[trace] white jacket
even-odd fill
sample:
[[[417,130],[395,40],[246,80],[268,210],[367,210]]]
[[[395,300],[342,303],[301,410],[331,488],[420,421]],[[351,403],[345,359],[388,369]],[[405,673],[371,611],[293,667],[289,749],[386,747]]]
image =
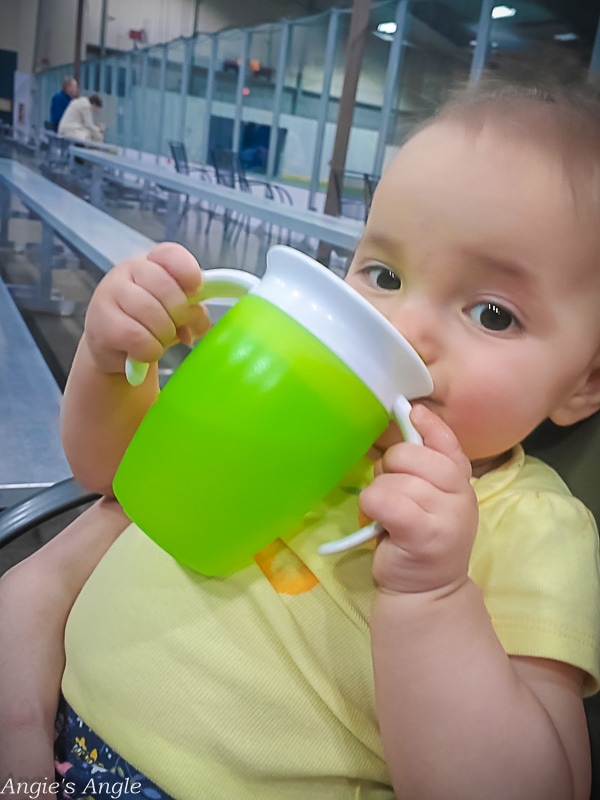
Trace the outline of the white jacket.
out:
[[[70,101],[59,123],[58,130],[58,135],[82,140],[102,142],[104,137],[102,129],[94,122],[92,111],[92,106],[88,97],[80,97]]]

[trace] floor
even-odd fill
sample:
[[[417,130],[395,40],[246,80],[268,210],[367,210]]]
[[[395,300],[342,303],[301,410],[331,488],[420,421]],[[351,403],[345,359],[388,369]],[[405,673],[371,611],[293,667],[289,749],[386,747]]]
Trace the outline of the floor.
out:
[[[211,218],[206,208],[190,206],[183,216],[176,240],[192,251],[205,268],[222,267],[244,269],[260,276],[264,272],[268,247],[281,241],[316,257],[319,243],[276,228],[270,231],[256,218],[225,235],[222,216]],[[63,296],[76,302],[78,310],[73,315],[65,316],[44,313],[22,312],[59,385],[63,388],[83,327],[86,305],[97,282],[97,277],[78,268],[78,262],[67,251],[64,265],[55,271],[53,288]],[[10,235],[15,245],[11,250],[0,250],[0,275],[5,281],[17,283],[34,283],[38,277],[35,259],[35,244],[40,239],[40,222],[28,219],[11,220]],[[0,550],[0,575],[13,564],[28,556],[76,516],[74,511],[54,521],[49,522]],[[136,203],[114,203],[105,210],[128,225],[156,241],[163,239],[164,215],[158,210],[141,210]],[[342,275],[346,269],[349,253],[333,251],[328,253],[326,262],[331,269]],[[166,377],[176,367],[185,353],[183,348],[175,348],[162,359],[161,370]],[[30,154],[9,152],[34,168],[40,161]]]

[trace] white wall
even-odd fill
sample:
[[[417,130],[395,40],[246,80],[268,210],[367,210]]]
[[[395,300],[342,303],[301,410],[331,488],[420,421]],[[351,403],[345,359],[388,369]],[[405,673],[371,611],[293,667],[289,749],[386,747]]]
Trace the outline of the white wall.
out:
[[[107,0],[105,46],[121,50],[130,50],[133,46],[127,31],[144,29],[147,36],[147,44],[154,44],[169,41],[178,37],[192,35],[195,4],[194,0]],[[87,42],[97,45],[100,43],[101,35],[102,0],[87,3],[86,24]]]
[[[33,72],[59,65],[73,63],[75,55],[75,41],[77,0],[39,0],[39,8],[37,20],[33,20],[33,30],[37,29],[37,33],[33,67]]]
[[[0,0],[0,49],[18,51],[18,59],[17,70],[24,72],[31,72],[33,65],[33,60],[38,0]]]
[[[33,71],[72,63],[74,59],[77,0],[0,0],[0,48],[18,50],[20,71]],[[148,44],[154,44],[192,35],[196,0],[107,0],[105,47],[131,51],[133,44],[128,36],[129,30],[145,29]],[[247,3],[236,0],[200,0],[197,30],[204,32],[212,32],[226,28],[236,28],[289,18],[302,17],[333,4],[327,0],[253,0]],[[82,55],[84,59],[87,44],[98,46],[101,40],[102,0],[84,0]]]

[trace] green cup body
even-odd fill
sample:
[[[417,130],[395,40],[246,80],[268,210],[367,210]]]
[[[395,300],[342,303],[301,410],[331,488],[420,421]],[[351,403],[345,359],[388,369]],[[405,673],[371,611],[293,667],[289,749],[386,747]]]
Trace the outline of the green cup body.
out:
[[[356,375],[310,332],[269,302],[251,294],[242,298],[209,332],[175,372],[139,426],[114,478],[114,491],[128,516],[153,540],[182,564],[210,576],[229,574],[250,564],[253,555],[274,539],[292,533],[307,512],[320,501],[366,451],[386,427],[390,418],[381,403]]]

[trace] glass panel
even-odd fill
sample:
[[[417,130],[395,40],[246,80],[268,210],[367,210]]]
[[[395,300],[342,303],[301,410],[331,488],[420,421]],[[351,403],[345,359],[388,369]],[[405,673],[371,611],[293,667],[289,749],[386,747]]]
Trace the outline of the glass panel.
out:
[[[203,144],[202,140],[207,107],[206,98],[211,55],[212,37],[205,35],[199,35],[194,41],[192,49],[192,62],[190,70],[189,87],[186,104],[185,126],[184,139],[189,160],[193,162],[198,162],[202,161]]]
[[[241,30],[227,30],[218,35],[217,63],[214,92],[209,132],[208,153],[210,158],[210,150],[215,148],[232,149],[233,145],[233,140],[237,84],[240,65],[240,55],[243,51],[244,35]]]
[[[480,12],[480,0],[425,0],[421,2],[410,4],[403,44],[397,96],[394,105],[393,117],[385,160],[386,164],[399,145],[417,122],[431,115],[446,99],[450,90],[468,82],[473,48]],[[385,41],[390,35],[376,29],[375,34]],[[381,16],[378,24],[389,22],[390,18]]]
[[[100,91],[100,64],[98,61],[94,61],[89,64],[88,75],[88,90],[92,92],[92,93],[96,93]]]
[[[185,56],[185,43],[180,40],[168,45],[168,57],[166,79],[166,90],[169,92],[181,92],[182,69]]]
[[[216,74],[214,99],[218,102],[235,103],[237,81],[240,64],[240,54],[242,53],[244,36],[241,30],[228,30],[218,35],[218,62]]]
[[[167,46],[167,63],[165,79],[165,96],[162,135],[161,152],[164,156],[169,154],[169,140],[181,140],[181,131],[183,108],[183,102],[181,92],[182,86],[183,64],[186,54],[186,43],[180,39]]]
[[[266,25],[254,30],[252,36],[244,90],[244,103],[243,120],[240,133],[239,155],[243,166],[247,171],[266,174],[273,115],[275,83],[281,36],[281,25]],[[278,170],[281,153],[285,144],[286,130],[279,125],[278,150],[275,160],[275,174]]]
[[[128,114],[127,126],[131,132],[131,146],[136,149],[143,150],[145,134],[152,126],[147,124],[146,103],[147,87],[146,89],[148,55],[146,50],[137,50],[132,53],[131,76],[131,96]]]
[[[210,66],[211,50],[211,37],[204,35],[199,35],[194,43],[191,73],[190,79],[189,94],[195,97],[206,97],[206,92],[207,78]]]
[[[117,58],[104,59],[103,67],[105,92],[103,96],[103,107],[98,119],[106,123],[106,128],[104,137],[106,142],[111,143],[118,143],[122,126],[120,104],[115,94],[116,80]]]
[[[293,22],[289,42],[282,111],[279,127],[287,132],[280,160],[279,175],[288,182],[308,188],[317,147],[318,125],[322,97],[328,34],[331,14],[326,13]],[[333,145],[333,125],[337,112],[337,103],[329,102],[329,122],[324,133],[323,154],[320,177],[324,187],[328,174],[328,163]],[[338,44],[341,38],[338,31]]]
[[[117,95],[120,97],[126,97],[126,79],[127,81],[126,72],[126,56],[122,56],[117,63],[119,63],[117,75]]]
[[[502,12],[496,11],[493,15],[486,66],[498,76],[512,80],[533,81],[537,77],[543,80],[550,78],[563,82],[585,82],[598,20],[598,4],[593,2],[582,4],[573,3],[553,4],[538,2],[522,2],[518,0],[498,7]]]
[[[90,90],[90,73],[91,63],[86,61],[82,63],[81,67],[80,82],[80,92],[86,92]]]
[[[113,64],[109,62],[105,62],[103,65],[104,86],[103,90],[105,94],[112,94],[112,84],[113,68]]]
[[[371,11],[369,21],[369,32],[366,39],[362,67],[358,83],[352,125],[346,159],[346,173],[341,184],[343,190],[342,199],[347,205],[346,213],[351,216],[350,209],[353,202],[356,207],[356,216],[360,217],[364,212],[362,175],[372,173],[378,141],[381,122],[381,109],[388,65],[390,45],[389,39],[376,35],[378,23],[395,19],[397,3],[393,0],[388,2],[376,5]],[[345,64],[347,54],[345,45],[339,55]],[[344,26],[349,24],[349,20],[344,20]]]
[[[159,45],[147,49],[145,52],[147,56],[147,68],[146,87],[149,89],[156,90],[160,89],[161,72],[163,57],[164,47]]]

